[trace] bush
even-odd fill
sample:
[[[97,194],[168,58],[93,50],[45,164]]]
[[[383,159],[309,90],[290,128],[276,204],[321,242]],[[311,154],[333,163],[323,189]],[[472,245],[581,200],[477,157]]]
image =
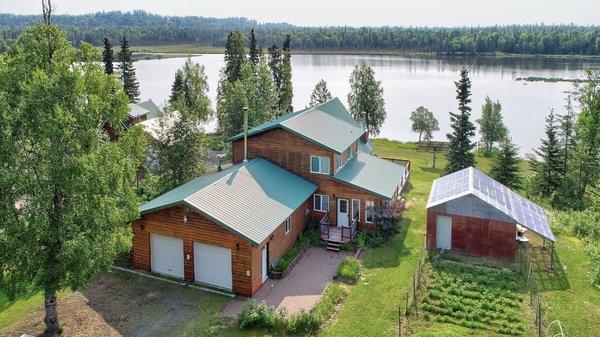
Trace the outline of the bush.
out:
[[[318,330],[321,323],[321,318],[316,314],[312,311],[307,311],[301,310],[299,313],[291,317],[288,321],[286,327],[286,332],[292,334],[312,334]]]
[[[353,283],[357,282],[359,277],[360,271],[360,263],[357,259],[350,257],[346,257],[346,259],[342,262],[338,268],[337,273],[337,277],[343,280],[347,280]]]
[[[284,332],[290,334],[312,334],[318,331],[321,324],[331,317],[336,307],[343,299],[347,293],[346,289],[339,283],[330,283],[326,289],[322,297],[312,310],[308,311],[303,310],[296,314],[286,319],[286,314],[284,310],[277,314],[274,313],[273,309],[264,304],[257,304],[254,300],[250,300],[245,303],[237,317],[237,321],[240,328],[249,329],[264,329],[270,331],[275,331]]]
[[[320,247],[324,247],[326,246],[326,242],[321,238],[319,224],[315,221],[314,220],[309,223],[305,232],[309,239],[310,243],[314,246]]]
[[[273,270],[277,272],[282,272],[286,270],[299,253],[305,249],[310,244],[310,240],[308,232],[304,232],[299,236],[298,240],[290,250],[280,257],[276,264],[273,266]]]
[[[586,251],[590,258],[590,276],[592,284],[595,288],[600,290],[600,243],[595,243],[587,246]]]
[[[238,324],[241,328],[264,328],[269,329],[275,327],[279,323],[278,321],[279,317],[274,313],[272,309],[265,304],[257,304],[254,300],[250,300],[245,302],[237,318]]]
[[[401,219],[405,206],[404,202],[398,202],[392,206],[391,204],[385,205],[376,205],[372,207],[374,218],[374,223],[378,231],[383,233],[387,236],[394,234],[399,232],[399,220]]]

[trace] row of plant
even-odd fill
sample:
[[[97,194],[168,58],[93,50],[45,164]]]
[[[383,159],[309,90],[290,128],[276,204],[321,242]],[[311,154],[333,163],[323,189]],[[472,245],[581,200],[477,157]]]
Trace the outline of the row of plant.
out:
[[[473,329],[495,331],[502,334],[521,335],[525,333],[526,329],[523,320],[523,297],[518,291],[520,284],[516,274],[510,271],[468,265],[450,261],[441,260],[433,264],[433,270],[427,282],[426,292],[421,301],[421,309],[426,320],[434,319],[438,322],[455,324]]]
[[[289,316],[284,308],[277,312],[272,308],[263,303],[259,304],[252,300],[246,302],[237,317],[237,322],[239,327],[245,329],[255,329],[270,332],[276,332],[280,333],[310,335],[318,331],[322,324],[328,320],[333,314],[338,306],[347,295],[347,290],[342,284],[335,282],[331,282],[327,287],[322,297],[317,303],[314,308],[308,311],[301,310],[299,313]]]
[[[292,248],[279,258],[276,262],[272,267],[272,271],[280,273],[286,271],[290,266],[297,258],[299,254],[305,250],[310,244],[317,246],[323,246],[324,244],[323,240],[320,238],[319,229],[315,222],[311,222],[307,227],[305,231],[299,236],[297,241]]]

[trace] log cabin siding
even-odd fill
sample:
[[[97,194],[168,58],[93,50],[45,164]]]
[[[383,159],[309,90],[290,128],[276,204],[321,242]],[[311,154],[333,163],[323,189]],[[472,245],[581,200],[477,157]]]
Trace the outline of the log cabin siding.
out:
[[[361,201],[359,229],[373,230],[374,226],[365,222],[365,207],[366,201],[373,201],[376,206],[382,204],[382,199],[356,187],[336,181],[329,175],[314,173],[310,173],[310,156],[324,156],[330,158],[330,171],[332,175],[336,171],[334,152],[286,130],[277,128],[248,137],[248,159],[262,157],[320,186],[315,194],[329,195],[329,220],[331,224],[337,224],[337,198],[349,199],[350,205],[353,198]],[[243,160],[244,147],[243,149],[244,139],[232,141],[232,157],[233,165]],[[311,197],[311,217],[318,222],[324,216],[324,212],[314,211]],[[358,146],[356,140],[350,147],[353,153],[357,152]]]
[[[194,282],[194,242],[202,243],[231,249],[232,259],[232,283],[234,292],[246,296],[251,296],[262,286],[262,247],[269,242],[269,252],[270,264],[290,249],[306,226],[309,217],[306,213],[312,202],[312,196],[292,213],[292,230],[285,235],[285,222],[276,228],[271,238],[267,238],[261,245],[256,245],[244,238],[206,218],[202,215],[184,206],[176,206],[144,215],[132,223],[133,241],[133,268],[151,271],[150,233],[154,233],[182,239],[184,248],[184,279],[188,282]],[[185,215],[188,221],[182,221]]]

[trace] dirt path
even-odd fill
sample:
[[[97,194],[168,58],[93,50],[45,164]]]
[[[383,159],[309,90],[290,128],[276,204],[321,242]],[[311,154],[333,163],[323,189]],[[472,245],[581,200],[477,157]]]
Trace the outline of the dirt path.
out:
[[[120,336],[127,337],[200,335],[207,329],[219,322],[219,311],[229,302],[229,298],[197,290],[122,272],[113,271],[95,281],[85,290],[65,294],[59,298],[59,316],[64,332],[63,336],[76,337],[106,337]],[[35,309],[22,316],[12,324],[0,331],[0,336],[12,337],[19,336],[23,333],[40,333],[44,330],[43,317],[43,304],[39,303]]]

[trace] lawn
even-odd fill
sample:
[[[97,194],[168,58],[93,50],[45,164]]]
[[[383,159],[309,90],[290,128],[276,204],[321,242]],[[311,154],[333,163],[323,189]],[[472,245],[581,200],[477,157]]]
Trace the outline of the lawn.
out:
[[[401,232],[393,237],[381,248],[367,250],[361,257],[362,270],[360,280],[354,285],[348,285],[349,292],[341,307],[331,321],[325,323],[318,336],[396,336],[398,331],[398,305],[404,306],[403,297],[411,282],[417,267],[425,232],[425,206],[432,181],[439,176],[445,163],[442,155],[438,155],[437,169],[431,168],[432,153],[416,152],[412,146],[393,141],[376,139],[375,152],[380,156],[411,160],[411,187],[406,196],[408,208],[405,214]],[[68,327],[76,326],[76,322],[104,332],[103,336],[112,335],[115,331],[125,336],[155,335],[160,335],[161,328],[167,320],[172,331],[182,336],[190,335],[199,336],[213,335],[224,336],[266,336],[261,332],[221,328],[218,312],[230,300],[225,297],[209,294],[189,288],[185,288],[143,279],[137,281],[129,276],[115,276],[111,272],[113,282],[98,291],[67,293],[61,295],[59,305],[61,317]],[[581,241],[565,234],[560,234],[555,245],[559,265],[551,275],[539,268],[536,275],[541,284],[543,301],[547,304],[544,315],[546,324],[555,319],[561,319],[569,337],[597,335],[600,328],[600,292],[592,287],[589,281],[586,255]],[[40,295],[34,296],[9,303],[0,295],[0,336],[16,335],[15,327],[28,328],[35,327],[31,332],[41,331],[42,299]],[[455,324],[435,322],[415,335],[422,337],[440,337],[463,336],[473,331]],[[477,157],[477,167],[484,172],[489,171],[489,159]],[[487,331],[473,335],[488,336]],[[142,326],[156,330],[142,330]]]

